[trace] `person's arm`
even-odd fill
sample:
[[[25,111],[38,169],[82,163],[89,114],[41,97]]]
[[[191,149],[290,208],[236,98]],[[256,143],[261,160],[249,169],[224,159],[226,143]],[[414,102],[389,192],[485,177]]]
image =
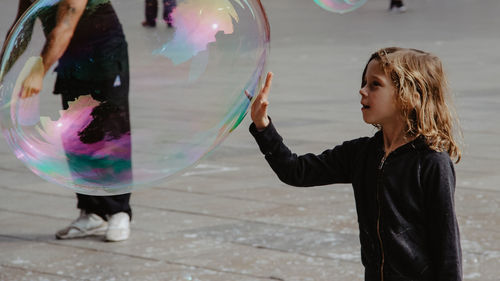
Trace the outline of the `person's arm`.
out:
[[[261,91],[252,104],[251,109],[251,117],[253,122],[250,127],[250,131],[256,140],[261,150],[272,169],[283,182],[293,186],[300,186],[304,187],[330,184],[335,183],[346,183],[351,182],[350,165],[356,141],[347,142],[332,149],[327,150],[317,156],[311,153],[299,156],[291,152],[287,146],[283,143],[283,139],[278,133],[268,115],[267,109],[269,104],[268,98],[273,75],[272,73],[268,73],[265,84]],[[249,94],[246,95],[250,98]]]
[[[462,257],[458,222],[456,218],[454,199],[455,185],[455,173],[453,164],[449,158],[441,154],[442,157],[432,157],[424,167],[423,172],[423,182],[427,191],[427,216],[429,220],[430,249],[432,252],[433,263],[437,273],[436,280],[445,281],[462,281]]]
[[[26,98],[39,93],[43,85],[43,79],[46,73],[50,68],[64,53],[70,42],[79,20],[85,9],[88,0],[62,0],[58,5],[56,24],[53,30],[49,34],[41,53],[43,67],[34,68],[30,74],[23,83],[23,89],[21,95],[22,98]]]
[[[312,153],[308,153],[300,156],[291,152],[289,148],[285,145],[282,138],[275,128],[271,119],[269,123],[263,130],[258,130],[253,122],[249,128],[266,160],[281,181],[289,185],[303,187],[317,186],[338,183],[352,183],[351,167],[351,163],[357,147],[359,148],[357,140],[348,141],[331,149],[326,150],[322,153],[317,155]]]
[[[18,9],[16,17],[8,31],[5,36],[6,38],[4,39],[7,39],[9,34],[10,34],[14,26],[23,14],[30,6],[31,5],[30,1],[26,0],[19,0],[18,7]]]
[[[15,44],[16,48],[10,55],[7,59],[5,68],[5,72],[8,72],[17,59],[23,54],[30,40],[35,20],[31,20],[24,23],[23,30],[23,39],[16,41]],[[7,46],[9,37],[15,25],[24,13],[30,6],[31,3],[27,0],[19,0],[17,14],[13,22],[5,35],[5,40],[3,44],[2,49],[0,52],[0,59],[3,59]]]

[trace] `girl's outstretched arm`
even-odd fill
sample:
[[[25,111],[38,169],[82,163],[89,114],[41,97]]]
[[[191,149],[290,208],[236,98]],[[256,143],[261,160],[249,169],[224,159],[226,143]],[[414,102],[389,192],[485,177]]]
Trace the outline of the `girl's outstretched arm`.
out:
[[[250,132],[255,138],[261,151],[265,156],[271,167],[283,182],[295,186],[312,186],[343,182],[345,183],[350,182],[350,174],[348,166],[350,156],[356,150],[352,150],[353,144],[346,144],[335,149],[331,149],[324,151],[321,155],[308,154],[299,156],[291,152],[287,146],[283,143],[283,139],[278,133],[268,115],[267,108],[269,104],[268,98],[273,76],[273,72],[268,72],[265,84],[261,91],[255,98],[251,107],[251,117],[253,122],[250,126]],[[246,92],[248,99],[252,98],[248,92]]]

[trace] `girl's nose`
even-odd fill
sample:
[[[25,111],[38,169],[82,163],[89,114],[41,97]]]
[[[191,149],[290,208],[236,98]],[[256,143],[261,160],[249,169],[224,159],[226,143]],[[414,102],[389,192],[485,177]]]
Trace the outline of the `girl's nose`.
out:
[[[367,96],[367,94],[365,90],[365,87],[364,87],[359,90],[359,94],[362,96]]]

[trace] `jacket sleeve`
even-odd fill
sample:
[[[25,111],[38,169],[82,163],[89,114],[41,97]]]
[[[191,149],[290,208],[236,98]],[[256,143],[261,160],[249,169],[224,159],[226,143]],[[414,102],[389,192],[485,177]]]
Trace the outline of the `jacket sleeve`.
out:
[[[250,126],[250,131],[256,140],[262,153],[269,164],[281,181],[289,185],[302,187],[324,185],[335,183],[351,183],[351,175],[348,162],[349,156],[347,145],[340,145],[332,149],[327,150],[317,156],[311,153],[299,156],[291,152],[289,148],[283,143],[283,139],[276,130],[271,120],[270,125],[262,131],[258,131],[253,123]]]
[[[449,157],[445,152],[434,154],[423,168],[423,182],[427,191],[426,201],[428,209],[427,217],[429,221],[429,229],[430,249],[432,252],[432,258],[437,274],[436,280],[445,281],[462,281],[462,255],[461,250],[459,228],[456,216],[454,202],[455,180],[455,173],[453,165]]]

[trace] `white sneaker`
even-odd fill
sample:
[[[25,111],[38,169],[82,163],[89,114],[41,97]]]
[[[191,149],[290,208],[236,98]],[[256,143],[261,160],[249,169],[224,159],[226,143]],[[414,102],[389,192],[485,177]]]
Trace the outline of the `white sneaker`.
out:
[[[75,220],[68,226],[58,231],[57,231],[55,235],[57,239],[66,239],[79,238],[96,235],[104,235],[108,227],[108,223],[104,219],[97,215],[92,213],[88,214],[82,210],[79,217]]]
[[[122,241],[128,239],[130,232],[130,217],[127,213],[123,212],[119,212],[109,217],[108,222],[109,225],[106,234],[106,240],[112,242]]]

